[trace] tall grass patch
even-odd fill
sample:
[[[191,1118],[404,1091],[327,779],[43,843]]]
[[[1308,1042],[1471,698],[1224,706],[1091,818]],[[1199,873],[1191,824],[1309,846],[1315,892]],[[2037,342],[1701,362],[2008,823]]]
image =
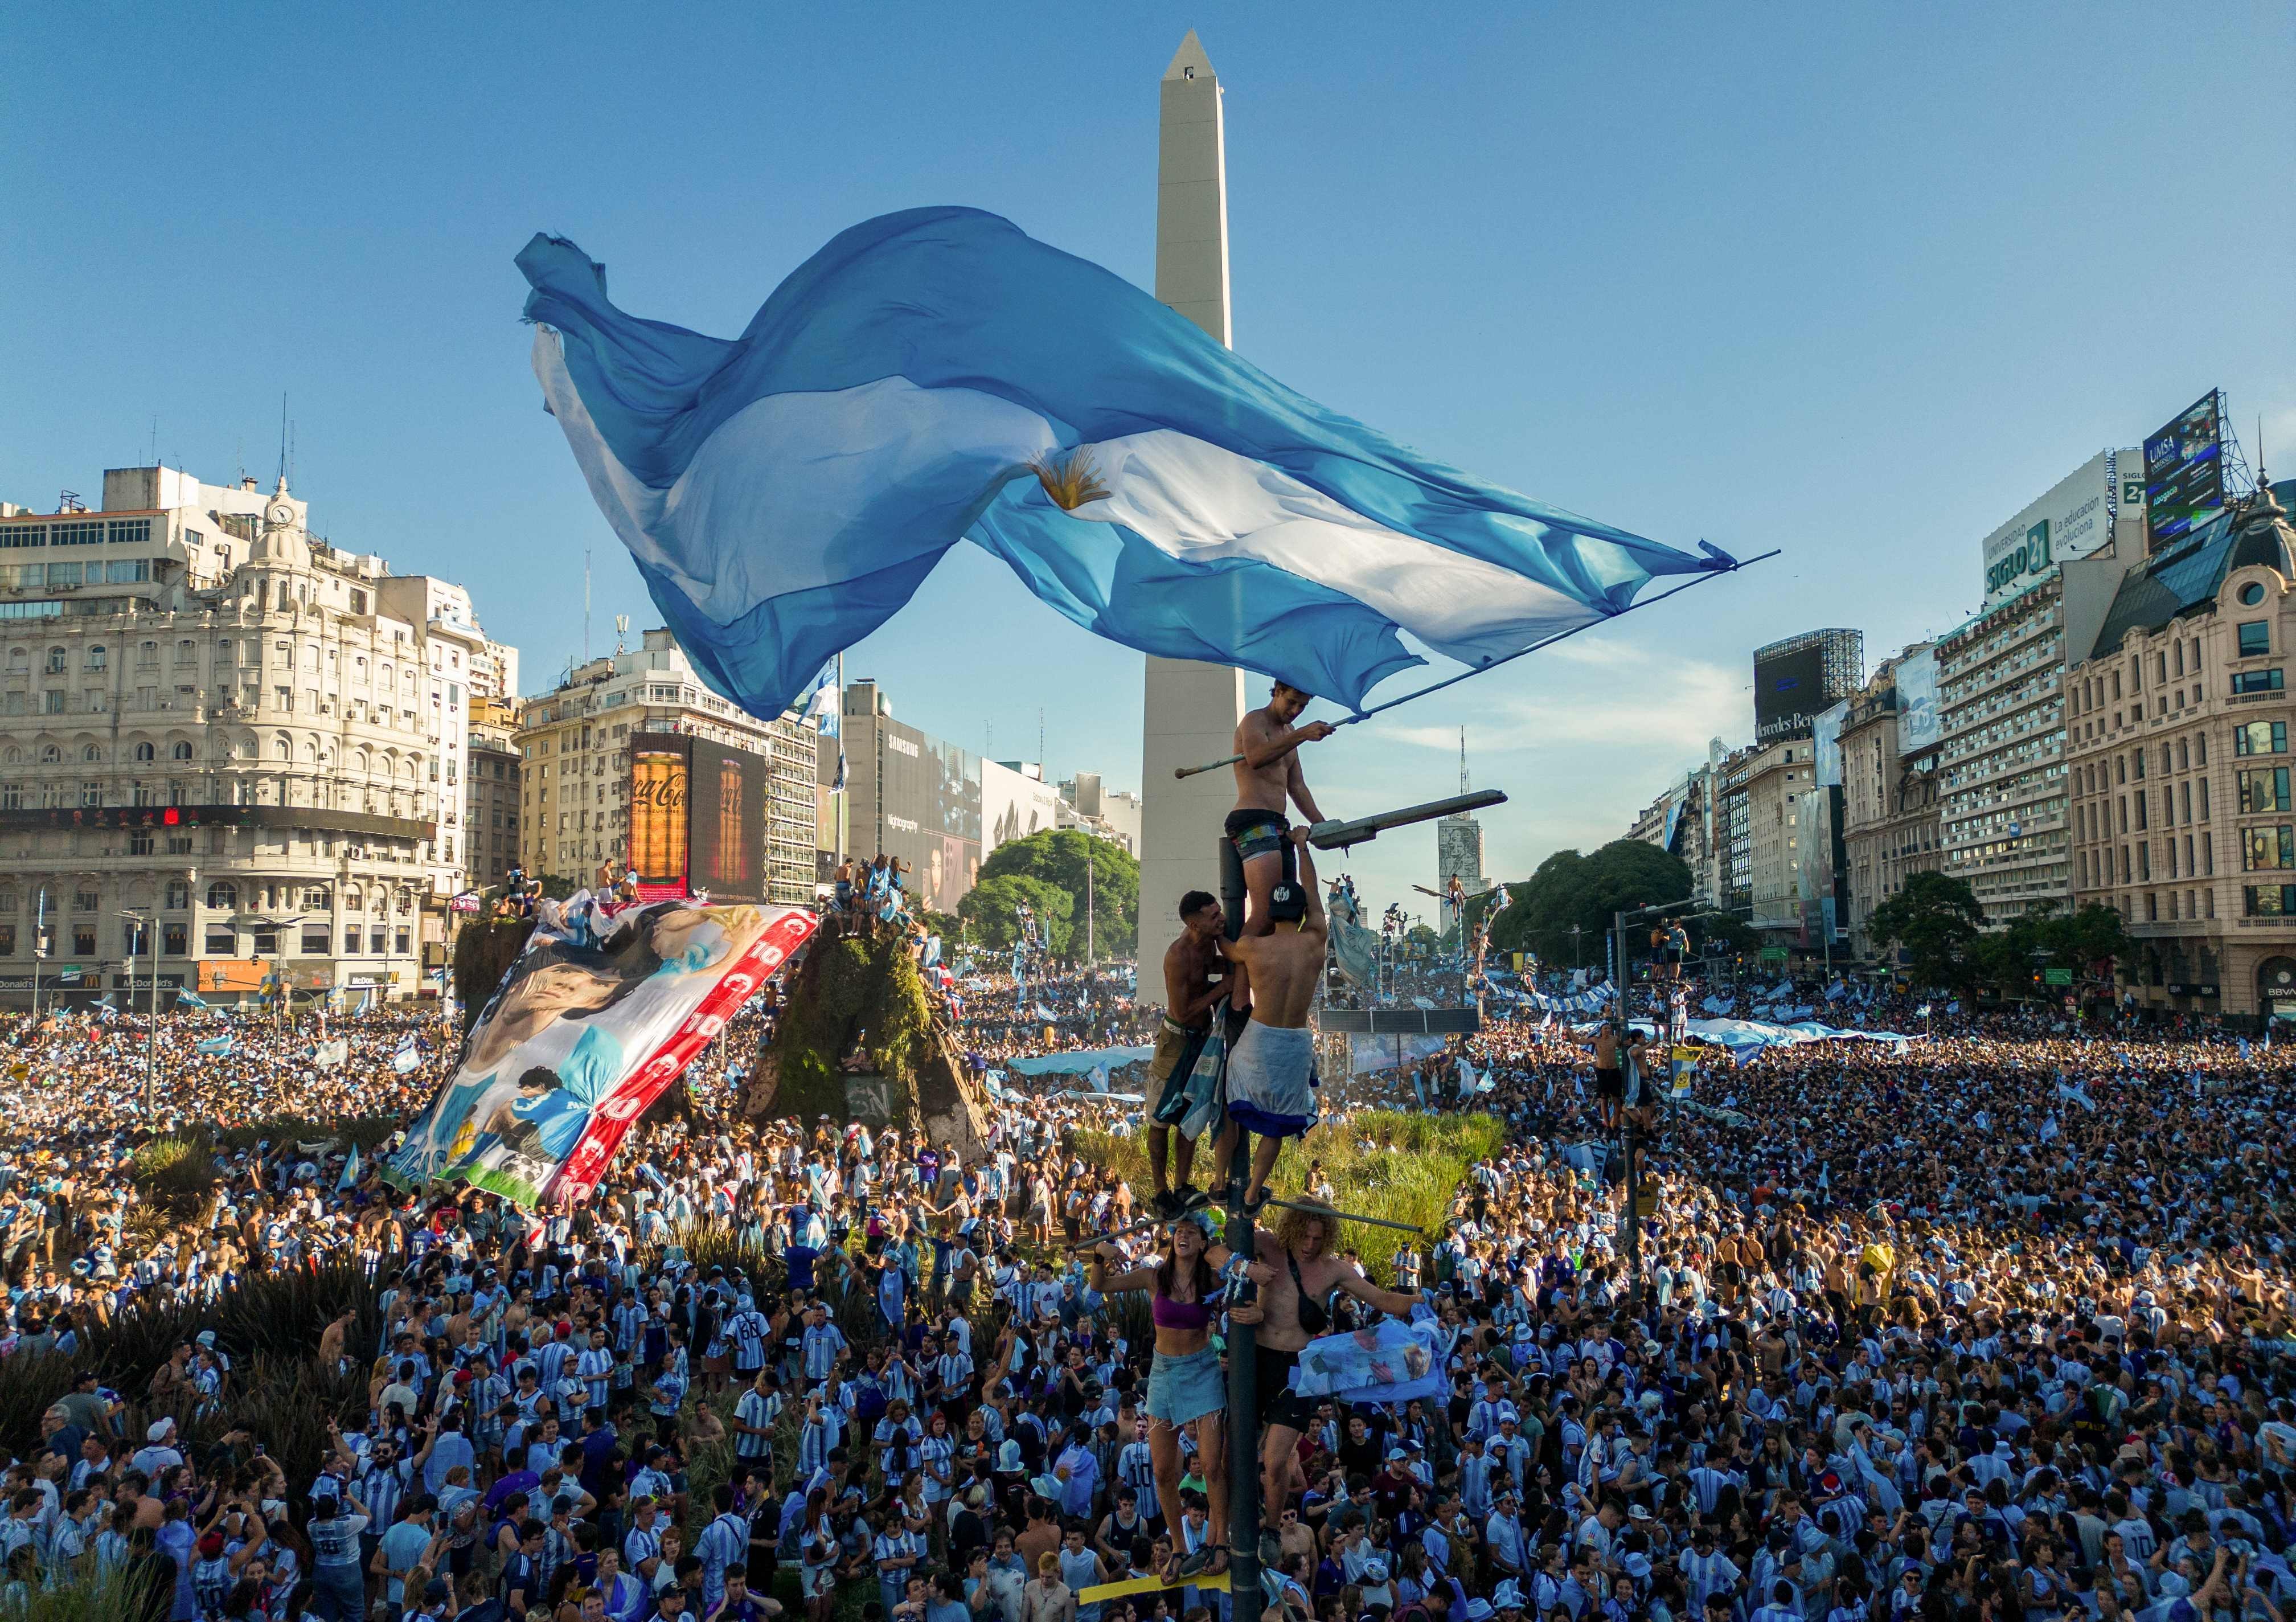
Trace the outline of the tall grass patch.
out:
[[[1484,1114],[1423,1114],[1381,1110],[1320,1126],[1284,1150],[1273,1181],[1279,1197],[1298,1199],[1305,1190],[1310,1164],[1319,1161],[1333,1189],[1332,1202],[1340,1210],[1413,1225],[1435,1237],[1472,1164],[1497,1151],[1505,1134],[1498,1118]],[[1077,1148],[1087,1161],[1116,1171],[1130,1187],[1136,1205],[1144,1206],[1153,1189],[1142,1135],[1082,1130],[1076,1134]],[[1395,1230],[1343,1223],[1333,1245],[1354,1249],[1372,1276],[1385,1282],[1393,1256],[1409,1237]],[[1209,1141],[1200,1150],[1197,1176],[1201,1184],[1208,1176]]]

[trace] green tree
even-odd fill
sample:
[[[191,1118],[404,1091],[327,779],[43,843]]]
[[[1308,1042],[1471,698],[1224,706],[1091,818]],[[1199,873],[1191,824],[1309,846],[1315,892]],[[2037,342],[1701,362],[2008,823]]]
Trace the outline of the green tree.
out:
[[[2092,902],[2062,919],[2051,919],[2045,931],[2047,943],[2059,960],[2055,965],[2072,969],[2076,974],[2111,981],[2117,963],[2134,952],[2120,911],[2111,906]]]
[[[994,951],[1010,950],[1021,936],[1021,923],[1016,908],[1024,903],[1030,908],[1042,930],[1047,950],[1054,956],[1066,956],[1077,931],[1074,917],[1078,906],[1074,897],[1065,889],[1037,878],[1007,872],[982,878],[960,903],[958,912],[968,927],[968,938]]]
[[[2005,996],[2055,998],[2064,992],[2047,984],[2048,971],[2064,971],[2075,982],[2086,977],[2111,980],[2115,962],[2132,949],[2118,910],[2093,903],[2066,915],[2046,911],[2019,918],[2003,930],[1982,938],[1976,953],[1984,980]]]
[[[980,881],[1005,876],[1032,879],[1062,890],[1073,901],[1073,939],[1047,940],[1055,955],[1083,957],[1086,944],[1086,915],[1087,883],[1090,887],[1093,947],[1102,958],[1127,958],[1136,951],[1140,900],[1138,861],[1120,847],[1074,829],[1043,831],[997,847],[981,865]],[[1163,906],[1177,906],[1177,896],[1158,901]],[[961,906],[960,912],[970,920],[974,915]]]
[[[1983,913],[1967,882],[1935,872],[1910,875],[1898,893],[1876,905],[1868,925],[1872,936],[1905,950],[1913,979],[1926,987],[1964,990],[1974,982],[1980,967],[1976,951],[1981,934]]]
[[[1658,847],[1638,840],[1620,839],[1587,856],[1570,848],[1552,854],[1526,882],[1510,887],[1517,899],[1493,924],[1493,949],[1533,951],[1548,965],[1566,966],[1574,961],[1573,924],[1578,926],[1577,961],[1592,967],[1606,962],[1605,937],[1617,913],[1688,899],[1695,887],[1688,864]],[[1628,946],[1631,955],[1639,945],[1630,926]]]

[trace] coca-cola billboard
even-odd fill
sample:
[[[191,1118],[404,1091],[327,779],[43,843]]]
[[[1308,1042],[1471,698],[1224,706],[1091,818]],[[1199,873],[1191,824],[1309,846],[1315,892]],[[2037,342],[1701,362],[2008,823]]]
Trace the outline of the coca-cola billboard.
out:
[[[728,749],[709,741],[684,735],[637,734],[631,751],[629,861],[644,886],[681,887],[685,894],[705,893],[717,901],[763,900],[766,885],[764,854],[767,807],[766,760],[757,755]]]

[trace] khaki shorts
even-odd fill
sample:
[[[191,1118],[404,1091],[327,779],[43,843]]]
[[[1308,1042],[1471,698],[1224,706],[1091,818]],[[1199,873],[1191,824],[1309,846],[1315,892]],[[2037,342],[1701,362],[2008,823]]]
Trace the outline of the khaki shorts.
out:
[[[1161,1023],[1144,1086],[1144,1118],[1153,1125],[1160,1106],[1172,1088],[1185,1088],[1209,1031],[1191,1031],[1167,1019]]]

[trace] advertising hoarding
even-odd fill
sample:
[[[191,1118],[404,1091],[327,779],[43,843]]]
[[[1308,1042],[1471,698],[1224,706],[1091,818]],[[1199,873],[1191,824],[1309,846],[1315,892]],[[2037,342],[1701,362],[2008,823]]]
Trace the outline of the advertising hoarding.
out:
[[[1808,735],[1814,716],[1830,702],[1825,692],[1824,648],[1815,643],[1771,655],[1759,651],[1755,660],[1755,715],[1757,740],[1767,742],[1777,738]]]
[[[932,911],[952,911],[973,885],[982,856],[981,758],[888,717],[878,718],[878,823],[873,831],[854,830],[856,842],[873,836],[882,854],[900,859],[909,870],[903,880],[910,894]],[[875,855],[857,846],[856,856]]]
[[[986,759],[980,761],[981,845],[985,855],[1003,845],[1057,826],[1060,799],[1054,788],[1035,777]]]
[[[687,827],[689,886],[716,900],[756,902],[764,899],[766,886],[764,838],[767,815],[767,762],[763,757],[697,738],[692,739]]]
[[[1820,786],[1842,786],[1844,762],[1840,733],[1849,706],[1846,699],[1829,707],[1815,717],[1813,724],[1813,744],[1814,782]]]
[[[632,741],[628,861],[644,884],[730,902],[762,900],[765,892],[766,760],[758,756],[687,735],[639,733]]]
[[[1819,787],[1800,797],[1797,815],[1795,874],[1801,926],[1800,945],[1817,950],[1840,938],[1837,877],[1841,866],[1836,848],[1841,821],[1836,802],[1843,791],[1838,787]]]
[[[273,970],[270,960],[231,958],[203,958],[196,962],[194,975],[195,988],[200,992],[251,994],[264,990]]]
[[[2120,493],[2113,484],[2117,461],[2135,458],[2135,451],[2101,452],[1987,537],[1983,544],[1984,608],[1989,610],[2050,576],[2062,563],[2097,553],[2110,543]]]
[[[690,794],[690,739],[663,734],[640,733],[632,740],[628,851],[628,865],[644,881],[652,884],[684,885],[688,872],[687,814]]]
[[[1942,734],[1939,697],[1939,664],[1936,649],[1931,646],[1904,657],[1896,668],[1895,678],[1898,703],[1898,743],[1901,757],[1935,746]]]
[[[2211,391],[2145,440],[2143,455],[2150,551],[2185,534],[2225,504],[2219,393]]]

